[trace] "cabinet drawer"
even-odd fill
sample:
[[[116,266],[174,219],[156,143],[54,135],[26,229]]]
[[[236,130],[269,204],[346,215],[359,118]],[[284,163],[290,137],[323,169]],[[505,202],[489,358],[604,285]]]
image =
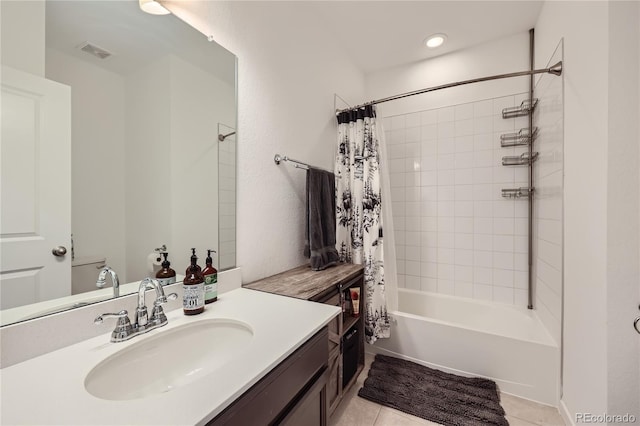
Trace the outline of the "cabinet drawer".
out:
[[[328,355],[327,348],[327,329],[324,328],[291,355],[215,418],[207,424],[216,426],[225,425],[261,426],[269,423],[286,414],[284,410],[309,383],[327,364]]]

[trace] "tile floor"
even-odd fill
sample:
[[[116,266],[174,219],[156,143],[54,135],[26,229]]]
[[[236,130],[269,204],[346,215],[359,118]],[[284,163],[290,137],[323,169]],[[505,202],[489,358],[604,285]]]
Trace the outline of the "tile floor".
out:
[[[370,365],[373,360],[374,355],[367,353],[365,357],[365,366],[356,383],[343,398],[343,400],[330,420],[330,426],[413,426],[423,425],[439,426],[436,423],[419,418],[394,409],[377,404],[361,398],[357,394],[367,376]],[[539,404],[503,393],[501,397],[501,403],[506,412],[506,418],[511,426],[564,426],[565,424],[556,408]]]

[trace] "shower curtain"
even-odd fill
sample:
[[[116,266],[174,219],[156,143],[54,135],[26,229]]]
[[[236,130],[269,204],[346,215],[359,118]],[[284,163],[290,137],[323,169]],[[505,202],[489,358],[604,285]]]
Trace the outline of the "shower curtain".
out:
[[[380,148],[376,128],[375,108],[371,105],[363,108],[340,113],[338,117],[338,132],[335,170],[336,180],[336,246],[341,262],[364,264],[365,305],[363,314],[365,321],[365,337],[368,343],[373,343],[379,338],[389,337],[390,327],[385,294],[381,183],[380,174]]]

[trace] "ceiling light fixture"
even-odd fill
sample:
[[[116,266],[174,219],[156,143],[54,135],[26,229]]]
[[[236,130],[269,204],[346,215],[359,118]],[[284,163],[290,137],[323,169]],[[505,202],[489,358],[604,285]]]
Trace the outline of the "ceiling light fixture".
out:
[[[441,33],[437,34],[434,34],[428,37],[427,38],[424,43],[427,47],[431,48],[435,48],[441,46],[445,41],[447,37],[445,34]]]
[[[155,0],[139,0],[139,5],[142,10],[147,13],[155,15],[164,15],[172,13],[167,9],[159,2]]]

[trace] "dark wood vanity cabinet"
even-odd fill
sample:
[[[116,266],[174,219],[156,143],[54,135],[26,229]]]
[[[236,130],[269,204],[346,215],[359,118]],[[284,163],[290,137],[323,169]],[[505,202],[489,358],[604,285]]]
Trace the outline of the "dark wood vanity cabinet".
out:
[[[325,426],[327,422],[326,389],[328,376],[327,363],[328,352],[327,348],[328,328],[324,328],[316,334],[216,417],[206,424],[213,426],[262,426],[267,425],[316,426]]]
[[[364,322],[361,314],[364,308],[363,297],[363,274],[361,273],[335,285],[330,292],[321,294],[310,300],[343,307],[343,311],[329,326],[329,382],[327,386],[327,401],[330,415],[334,412],[341,400],[343,394],[352,387],[364,366]],[[360,315],[354,317],[353,302],[349,294],[350,288],[360,288],[360,295],[358,302]]]
[[[328,324],[326,399],[328,416],[333,413],[341,401],[343,394],[353,386],[364,366],[364,323],[363,319],[364,299],[364,278],[362,265],[343,264],[321,271],[313,271],[306,265],[245,285],[246,288],[268,292],[342,307],[342,312]],[[359,309],[360,316],[354,316],[349,289],[360,288]],[[308,423],[300,422],[300,425]]]

